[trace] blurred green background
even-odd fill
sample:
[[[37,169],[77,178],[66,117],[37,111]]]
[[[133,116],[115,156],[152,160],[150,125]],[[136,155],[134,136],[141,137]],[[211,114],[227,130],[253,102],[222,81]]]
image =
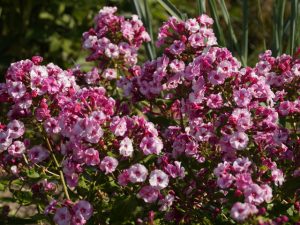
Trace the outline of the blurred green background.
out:
[[[53,62],[64,68],[72,66],[79,63],[88,66],[84,61],[86,55],[85,51],[81,49],[81,34],[93,25],[93,19],[99,9],[106,5],[118,7],[118,12],[126,17],[130,17],[130,15],[136,11],[132,0],[20,0],[0,0],[0,80],[3,81],[6,69],[13,62],[25,58],[29,58],[34,55],[40,55],[44,57],[45,62]],[[278,0],[248,0],[248,7],[249,34],[248,41],[248,65],[254,65],[258,55],[265,48],[273,48],[274,44],[274,5],[278,4]],[[228,0],[223,2],[225,2],[229,13],[232,26],[237,38],[238,45],[241,44],[243,36],[243,4],[246,2],[242,0]],[[169,16],[167,11],[155,0],[145,0],[149,5],[152,18],[152,25],[155,39],[159,27]],[[184,13],[189,17],[195,17],[199,14],[198,1],[192,0],[170,0],[182,13]],[[283,48],[282,52],[288,52],[289,48],[288,40],[290,27],[289,23],[291,14],[291,1],[285,1],[283,31]],[[230,33],[222,12],[221,1],[215,0],[220,24],[223,30],[226,41],[226,47],[234,51],[235,56],[239,56],[230,39]],[[141,62],[147,59],[144,49],[140,57]],[[296,35],[295,44],[299,44],[299,28]],[[206,2],[207,14],[211,15],[208,2]],[[299,16],[296,17],[299,25]]]

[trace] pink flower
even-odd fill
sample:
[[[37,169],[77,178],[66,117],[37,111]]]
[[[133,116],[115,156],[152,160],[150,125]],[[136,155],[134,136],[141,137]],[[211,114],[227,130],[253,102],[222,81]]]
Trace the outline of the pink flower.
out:
[[[67,207],[63,207],[58,209],[57,210],[54,216],[54,222],[58,224],[59,225],[70,225],[71,217],[71,215]]]
[[[188,40],[193,48],[198,48],[204,46],[205,46],[205,37],[200,33],[194,33],[196,34],[192,34],[189,38]]]
[[[185,28],[192,33],[197,33],[195,32],[199,31],[200,27],[199,24],[196,19],[188,19],[185,23]]]
[[[108,68],[107,70],[106,68],[102,75],[105,79],[112,80],[117,78],[117,71],[114,69]]]
[[[7,84],[8,90],[8,94],[12,96],[10,97],[16,98],[14,99],[18,99],[22,97],[23,97],[26,92],[26,87],[22,82],[18,81],[14,82],[12,82]]]
[[[152,203],[156,201],[158,197],[159,193],[160,192],[156,189],[150,186],[144,186],[138,193],[138,197],[143,199],[146,203]]]
[[[239,158],[234,161],[233,165],[233,169],[238,173],[247,172],[249,167],[250,167],[251,163],[248,158],[246,158],[242,157],[244,158]]]
[[[145,136],[142,140],[140,144],[140,147],[145,155],[154,154],[159,155],[161,151],[163,148],[163,144],[161,140],[157,137],[151,137]]]
[[[105,51],[105,55],[109,58],[118,58],[119,56],[119,50],[117,45],[110,43],[106,46]]]
[[[12,145],[9,147],[8,148],[8,153],[13,156],[16,157],[21,157],[24,152],[25,152],[26,148],[23,142],[19,141],[14,141]]]
[[[144,182],[146,180],[148,173],[148,169],[147,171],[146,167],[141,164],[138,163],[133,165],[128,169],[129,177],[129,181],[133,183]]]
[[[5,131],[0,131],[0,153],[6,150],[7,150],[7,148],[11,145],[12,141],[12,138],[10,136],[10,131],[12,130],[9,130]]]
[[[84,77],[86,82],[88,83],[86,84],[94,84],[100,79],[99,74],[99,72],[97,68],[95,66],[91,71],[87,72]]]
[[[216,109],[222,107],[223,103],[223,100],[221,94],[213,94],[209,95],[209,96],[207,100],[207,105],[209,108]]]
[[[246,109],[237,108],[233,110],[231,117],[234,121],[236,124],[238,130],[242,131],[250,129],[253,123],[252,124],[251,113]]]
[[[242,150],[246,148],[248,144],[249,139],[246,133],[242,132],[236,132],[232,135],[231,136],[229,141],[232,147],[238,150]]]
[[[127,126],[125,118],[121,118],[117,116],[113,118],[111,122],[110,127],[111,131],[117,136],[124,136],[124,135],[127,130]]]
[[[93,119],[91,118],[89,118],[79,119],[75,126],[73,130],[73,131],[75,135],[83,138],[87,141],[91,143],[97,143],[103,135],[103,131],[99,123]]]
[[[84,159],[86,164],[92,166],[98,165],[100,163],[99,152],[93,148],[89,148],[84,151],[84,157],[85,157]]]
[[[44,121],[44,127],[47,133],[52,134],[58,134],[61,130],[60,126],[59,126],[58,122],[55,118],[52,117],[48,118],[48,119]]]
[[[75,215],[80,215],[86,220],[87,220],[92,216],[93,212],[93,208],[91,204],[87,201],[83,200],[78,201],[73,207],[73,211],[75,212]]]
[[[281,102],[278,109],[279,114],[285,116],[289,115],[293,110],[293,103],[289,101],[283,101],[285,102]]]
[[[174,199],[175,201],[175,196],[171,194],[167,194],[164,198],[159,200],[158,204],[161,205],[159,209],[161,211],[166,211],[172,206]]]
[[[28,154],[29,160],[33,163],[38,163],[43,161],[49,157],[49,152],[43,147],[39,145],[40,146],[35,146],[30,149],[27,154]]]
[[[280,169],[274,168],[276,169],[272,169],[271,176],[272,176],[272,180],[273,180],[276,186],[280,186],[282,185],[284,181],[284,177],[283,173]]]
[[[243,221],[249,217],[247,216],[249,216],[258,212],[257,208],[253,205],[248,203],[244,203],[236,202],[231,209],[231,210],[230,214],[233,219],[239,221]]]
[[[219,73],[216,71],[212,71],[208,74],[208,78],[209,82],[213,85],[218,85],[223,84],[226,78],[226,77],[223,73]]]
[[[228,173],[224,173],[220,174],[217,180],[217,184],[221,189],[225,189],[230,187],[233,183],[235,179],[235,178],[232,174]]]
[[[25,128],[23,122],[22,122],[18,120],[12,120],[7,126],[9,130],[10,134],[10,137],[14,139],[16,139],[20,137],[24,134],[25,130]]]
[[[269,203],[270,202],[271,202],[273,196],[272,193],[272,189],[269,185],[265,184],[263,185],[261,185],[262,190],[264,191],[264,198],[265,202]]]
[[[167,174],[160,170],[156,169],[150,173],[149,181],[150,185],[158,190],[159,190],[163,189],[167,187],[169,182],[169,178]]]
[[[170,52],[175,55],[181,54],[185,49],[185,44],[183,42],[176,40],[170,47]]]
[[[177,178],[178,177],[183,178],[185,175],[185,171],[184,167],[181,166],[181,162],[175,161],[174,164],[176,165],[169,164],[165,167],[165,171],[173,178]]]
[[[130,180],[129,179],[129,174],[128,170],[124,170],[123,172],[119,174],[118,179],[118,184],[122,186],[126,186]]]
[[[259,185],[255,184],[250,184],[249,186],[245,188],[244,193],[245,197],[245,201],[248,203],[256,204],[257,205],[261,204],[265,200],[264,198],[265,192]]]
[[[118,165],[118,161],[114,158],[109,156],[107,156],[101,161],[100,165],[100,169],[103,171],[105,171],[105,174],[112,173],[113,173]]]
[[[249,185],[253,183],[252,178],[250,173],[239,173],[235,175],[235,186],[236,186],[238,190],[240,190],[244,191]]]
[[[183,61],[176,59],[174,59],[169,65],[170,68],[173,73],[176,73],[184,71],[185,67],[185,65]]]
[[[125,137],[120,143],[119,151],[122,156],[127,157],[132,157],[134,149],[133,148],[132,140],[127,137]]]
[[[244,88],[240,88],[242,89],[236,90],[234,91],[233,94],[234,101],[236,102],[237,106],[242,107],[247,107],[251,101],[252,97],[252,95],[250,91]]]
[[[80,214],[76,214],[72,217],[71,224],[74,225],[82,225],[86,223],[88,221]]]

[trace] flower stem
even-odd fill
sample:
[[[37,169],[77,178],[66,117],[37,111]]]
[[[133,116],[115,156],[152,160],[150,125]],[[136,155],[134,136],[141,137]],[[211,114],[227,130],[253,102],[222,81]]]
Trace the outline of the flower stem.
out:
[[[62,183],[65,195],[68,200],[70,200],[69,194],[67,188],[63,173],[63,172],[60,168],[60,166],[56,158],[51,145],[49,140],[48,137],[45,137],[46,142],[51,153],[51,155],[55,163],[56,167],[59,171],[61,183]]]

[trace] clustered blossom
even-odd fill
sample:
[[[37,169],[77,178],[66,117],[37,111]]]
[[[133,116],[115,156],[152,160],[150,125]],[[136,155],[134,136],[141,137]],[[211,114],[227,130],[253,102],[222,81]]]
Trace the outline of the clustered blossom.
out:
[[[99,65],[100,71],[96,68],[86,74],[85,79],[88,84],[95,83],[101,79],[100,76],[105,79],[112,80],[117,78],[117,64],[120,68],[134,66],[137,62],[137,52],[142,43],[150,41],[150,37],[137,15],[133,15],[131,19],[125,19],[124,17],[115,15],[117,8],[115,7],[105,7],[99,11],[98,15],[97,15],[94,20],[96,26],[83,34],[83,48],[89,50],[90,54],[87,58],[88,61],[99,61]]]
[[[253,67],[243,67],[227,48],[218,47],[212,28],[213,20],[206,15],[184,21],[171,17],[159,30],[157,46],[165,48],[162,55],[141,65],[136,65],[138,48],[150,39],[142,23],[135,15],[128,19],[116,15],[117,7],[103,7],[95,18],[95,27],[83,34],[83,48],[91,52],[86,61],[97,61],[98,65],[85,73],[76,68],[64,70],[53,64],[41,65],[43,59],[37,56],[11,64],[6,75],[6,82],[0,85],[0,101],[8,105],[7,122],[0,124],[0,168],[30,187],[34,195],[45,202],[45,214],[50,214],[57,225],[77,224],[83,225],[90,221],[108,224],[110,212],[120,209],[136,207],[133,212],[145,216],[131,221],[150,224],[157,218],[170,223],[190,223],[205,214],[212,220],[229,216],[239,222],[248,221],[265,225],[293,220],[292,216],[300,212],[299,188],[283,196],[285,184],[300,177],[299,151],[300,81],[300,59],[296,56],[282,55],[274,58],[269,50],[259,56],[259,62]],[[289,214],[276,215],[273,211],[275,204],[285,204],[283,208],[289,207]],[[65,200],[60,197],[63,191]]]
[[[75,225],[85,224],[93,214],[93,208],[90,203],[84,200],[81,200],[76,203],[72,205],[70,203],[66,203],[63,207],[56,209],[52,209],[56,211],[54,217],[54,222],[58,224],[58,225],[77,224]],[[54,207],[56,206],[51,206]]]

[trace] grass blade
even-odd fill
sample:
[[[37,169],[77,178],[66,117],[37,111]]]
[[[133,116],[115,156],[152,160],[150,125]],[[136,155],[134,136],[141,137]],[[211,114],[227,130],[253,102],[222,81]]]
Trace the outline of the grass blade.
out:
[[[141,2],[138,0],[133,0],[134,5],[136,12],[143,22],[144,22],[145,18],[144,17],[144,13],[141,6]]]
[[[184,20],[185,17],[184,14],[181,13],[170,1],[166,0],[157,0],[169,14],[175,17],[180,20]]]
[[[206,0],[199,0],[197,1],[198,5],[198,11],[199,15],[206,13]]]
[[[216,4],[215,0],[209,0],[208,2],[211,14],[213,19],[214,19],[214,23],[215,31],[219,44],[223,46],[226,46],[226,42],[224,36],[223,29],[222,31],[219,21],[219,19]]]
[[[291,17],[290,22],[291,20],[290,29],[290,54],[293,55],[295,46],[296,30],[297,19],[298,13],[298,0],[291,0]]]
[[[139,0],[133,0],[134,6],[137,13],[143,22],[151,38],[151,42],[145,43],[145,47],[146,53],[149,59],[153,60],[155,57],[155,52],[154,48],[153,39],[152,25],[149,11],[149,7],[147,1],[145,0],[143,5],[143,2]]]
[[[221,9],[225,22],[229,29],[230,37],[234,47],[238,53],[241,57],[243,65],[245,65],[245,62],[243,62],[243,58],[241,54],[239,45],[238,44],[237,40],[232,24],[229,13],[227,9],[226,4],[224,0],[219,0],[219,1],[221,8]]]
[[[273,35],[275,35],[275,47],[274,52],[277,56],[281,54],[282,54],[283,46],[282,42],[283,38],[284,20],[284,16],[285,6],[286,0],[276,0],[274,6],[274,31]]]
[[[148,31],[151,38],[151,42],[146,44],[150,49],[151,47],[150,55],[151,53],[151,59],[153,60],[156,56],[156,51],[154,45],[154,39],[152,25],[152,18],[149,5],[149,1],[148,0],[144,0],[145,12],[145,24],[147,28],[147,32]]]
[[[261,1],[259,0],[257,0],[259,19],[261,23],[262,30],[263,42],[263,50],[266,50],[267,46],[266,48],[266,42],[265,38],[266,32],[265,34],[265,29],[262,11],[261,6]]]
[[[248,6],[248,0],[243,0],[243,33],[242,50],[242,62],[245,67],[247,65],[248,55],[248,19],[249,15]]]
[[[284,31],[283,33],[284,25],[284,16],[286,0],[282,0],[280,1],[279,10],[279,22],[278,20],[279,26],[279,54],[282,54],[283,48],[283,35]]]

